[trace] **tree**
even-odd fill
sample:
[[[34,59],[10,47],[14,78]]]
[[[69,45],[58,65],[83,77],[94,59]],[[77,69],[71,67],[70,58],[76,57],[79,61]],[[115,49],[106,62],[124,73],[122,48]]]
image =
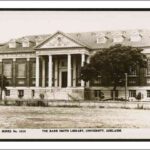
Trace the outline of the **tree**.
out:
[[[7,90],[6,89],[6,86],[10,85],[9,84],[7,80],[6,76],[5,76],[1,74],[0,77],[0,85],[1,91],[0,98],[2,101],[2,95],[3,91]]]
[[[147,60],[145,55],[142,53],[143,49],[129,46],[125,46],[118,44],[113,46],[112,46],[109,48],[105,48],[95,53],[91,58],[90,64],[85,64],[81,69],[81,79],[83,79],[85,81],[89,81],[100,75],[108,80],[109,79],[110,80],[113,87],[113,91],[115,91],[117,86],[123,86],[125,81],[125,73],[127,73],[129,74],[138,67],[141,68],[145,68],[147,64]]]

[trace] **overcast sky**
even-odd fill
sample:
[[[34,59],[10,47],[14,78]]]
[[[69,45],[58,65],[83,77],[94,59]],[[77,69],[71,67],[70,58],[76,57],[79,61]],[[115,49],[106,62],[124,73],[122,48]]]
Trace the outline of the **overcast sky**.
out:
[[[4,42],[9,40],[13,38],[16,38],[21,37],[26,35],[30,35],[47,34],[57,32],[55,31],[60,30],[63,32],[79,32],[107,30],[115,30],[138,29],[150,29],[150,11],[88,11],[53,11],[0,11],[0,42]]]

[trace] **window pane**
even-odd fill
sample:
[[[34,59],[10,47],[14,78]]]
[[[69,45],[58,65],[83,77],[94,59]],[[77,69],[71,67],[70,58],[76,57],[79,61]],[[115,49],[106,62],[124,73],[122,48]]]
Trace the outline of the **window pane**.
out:
[[[26,76],[26,64],[24,63],[19,63],[18,66],[18,76],[17,77],[21,78],[25,78]]]
[[[129,75],[136,75],[136,68],[134,68],[130,67],[130,70]]]
[[[147,90],[147,97],[150,97],[150,90]]]
[[[136,90],[129,90],[129,97],[136,97]]]
[[[13,77],[12,76],[12,64],[11,63],[7,64],[9,63],[4,63],[3,68],[3,72],[4,76],[8,77],[9,78]]]

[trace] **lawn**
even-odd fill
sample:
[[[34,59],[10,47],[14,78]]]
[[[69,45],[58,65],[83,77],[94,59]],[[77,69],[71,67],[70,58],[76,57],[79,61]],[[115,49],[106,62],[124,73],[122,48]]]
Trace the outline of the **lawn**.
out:
[[[33,107],[19,106],[21,107],[13,106],[0,106],[0,128],[26,128],[30,129],[35,128],[33,129],[48,128],[150,128],[150,110],[134,109],[118,109],[90,108],[83,108],[51,107]]]

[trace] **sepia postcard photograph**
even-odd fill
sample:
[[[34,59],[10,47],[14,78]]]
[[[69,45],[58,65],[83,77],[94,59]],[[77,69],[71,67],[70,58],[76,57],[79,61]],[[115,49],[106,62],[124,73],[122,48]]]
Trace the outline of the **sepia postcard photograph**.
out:
[[[136,140],[150,140],[150,19],[150,9],[145,11],[128,9],[73,9],[27,9],[16,9],[12,10],[6,9],[0,10],[0,140]]]

